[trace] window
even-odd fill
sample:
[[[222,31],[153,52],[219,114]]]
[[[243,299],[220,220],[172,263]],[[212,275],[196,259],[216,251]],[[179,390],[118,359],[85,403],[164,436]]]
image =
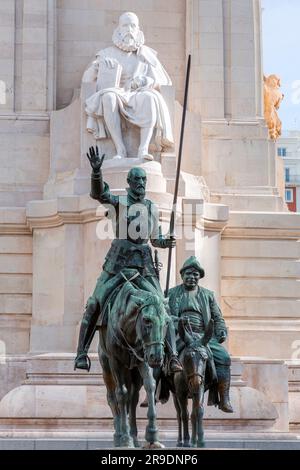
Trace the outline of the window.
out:
[[[285,168],[285,181],[288,182],[290,181],[290,168]]]
[[[293,190],[291,189],[286,189],[285,192],[285,201],[289,203],[292,203],[293,201]]]
[[[286,151],[287,149],[282,147],[278,147],[277,150],[277,155],[282,157],[286,157]]]

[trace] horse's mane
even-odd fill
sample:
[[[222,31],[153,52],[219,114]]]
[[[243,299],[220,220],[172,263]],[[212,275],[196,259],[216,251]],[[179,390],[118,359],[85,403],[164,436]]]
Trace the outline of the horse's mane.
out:
[[[158,295],[153,293],[142,290],[138,290],[138,293],[140,296],[141,292],[144,296],[143,302],[143,306],[152,305],[159,307],[163,307],[162,311],[164,312],[165,311],[165,307],[163,299]]]
[[[134,284],[129,281],[126,281],[119,291],[114,301],[111,309],[111,313],[113,317],[111,319],[114,325],[118,322],[120,318],[127,314],[127,307],[131,296],[134,295],[139,299],[137,305],[138,307],[142,308],[149,305],[156,307],[157,315],[162,318],[166,316],[166,312],[164,303],[164,299],[158,294],[141,289],[137,288]]]

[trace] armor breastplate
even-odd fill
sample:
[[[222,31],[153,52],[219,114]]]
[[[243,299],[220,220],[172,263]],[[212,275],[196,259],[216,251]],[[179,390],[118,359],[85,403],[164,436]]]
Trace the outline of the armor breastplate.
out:
[[[142,276],[156,276],[156,274],[153,262],[151,249],[148,244],[137,244],[127,240],[115,239],[112,243],[111,247],[106,256],[104,265],[102,269],[111,274],[116,274],[126,267],[138,269]]]

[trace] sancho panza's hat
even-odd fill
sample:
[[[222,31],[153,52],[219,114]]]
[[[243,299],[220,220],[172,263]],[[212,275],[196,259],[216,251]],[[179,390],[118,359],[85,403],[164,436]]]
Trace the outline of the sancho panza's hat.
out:
[[[200,263],[195,256],[191,256],[185,261],[180,271],[181,277],[183,273],[186,269],[188,269],[193,268],[200,272],[200,278],[202,278],[205,276],[205,272],[203,268]]]

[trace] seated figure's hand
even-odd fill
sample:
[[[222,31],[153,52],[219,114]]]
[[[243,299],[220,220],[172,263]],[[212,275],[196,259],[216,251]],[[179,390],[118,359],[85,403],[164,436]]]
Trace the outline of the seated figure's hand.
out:
[[[87,153],[87,157],[93,170],[95,173],[99,173],[101,169],[105,155],[103,154],[100,160],[98,146],[96,146],[96,151],[93,146],[89,148],[89,153]]]
[[[142,87],[146,85],[147,82],[146,77],[142,76],[138,76],[133,79],[131,83],[131,87],[134,91],[135,90]]]
[[[150,77],[144,76],[138,76],[134,78],[131,83],[131,88],[134,90],[145,87],[152,88],[153,88],[154,84],[154,80]]]
[[[226,340],[227,336],[227,335],[226,331],[220,331],[217,338],[219,343],[221,344],[222,343]]]

